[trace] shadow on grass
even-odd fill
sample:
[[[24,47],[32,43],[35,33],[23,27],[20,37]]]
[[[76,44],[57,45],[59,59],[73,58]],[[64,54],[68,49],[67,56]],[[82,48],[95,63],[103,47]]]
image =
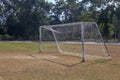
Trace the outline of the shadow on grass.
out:
[[[25,54],[33,58],[37,58],[38,57],[31,55],[33,54]]]
[[[68,67],[72,67],[80,64],[84,62],[79,61],[81,62],[70,64],[66,64],[61,62],[49,60],[47,59],[42,59],[49,62],[58,64],[64,66]]]

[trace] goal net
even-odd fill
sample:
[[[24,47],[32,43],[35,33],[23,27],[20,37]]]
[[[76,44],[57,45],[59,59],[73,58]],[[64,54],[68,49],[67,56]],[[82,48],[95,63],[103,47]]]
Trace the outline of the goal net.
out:
[[[107,57],[105,58],[110,57],[109,53],[106,46],[103,41],[103,39],[99,30],[98,25],[94,22],[78,22],[74,23],[71,23],[55,25],[42,26],[41,25],[39,29],[40,35],[39,33],[40,37],[40,52],[53,53],[57,53],[76,56],[81,56],[84,62],[85,58],[86,57],[90,58],[97,57],[102,57],[100,58]]]

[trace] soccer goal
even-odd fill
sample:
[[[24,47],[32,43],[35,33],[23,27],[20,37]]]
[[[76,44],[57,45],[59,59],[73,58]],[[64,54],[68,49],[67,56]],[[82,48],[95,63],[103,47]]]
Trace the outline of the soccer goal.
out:
[[[109,58],[110,56],[109,52],[104,42],[101,34],[97,24],[96,22],[78,22],[74,23],[60,24],[56,25],[40,26],[39,30],[40,44],[40,52],[46,53],[44,52],[51,53],[49,52],[54,53],[58,53],[67,55],[78,56],[82,57],[82,61],[85,61],[85,58],[94,58],[98,57],[105,58],[103,57]]]

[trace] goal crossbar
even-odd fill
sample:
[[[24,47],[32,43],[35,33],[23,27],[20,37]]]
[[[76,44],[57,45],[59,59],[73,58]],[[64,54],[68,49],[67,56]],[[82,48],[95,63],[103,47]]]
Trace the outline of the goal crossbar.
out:
[[[81,36],[82,50],[82,60],[84,63],[85,59],[85,46],[84,33],[84,29],[85,25],[83,24],[89,24],[90,23],[95,25],[98,31],[98,35],[99,34],[101,38],[100,38],[102,42],[103,40],[104,46],[105,47],[103,47],[106,54],[106,55],[110,56],[109,52],[104,42],[101,34],[98,27],[96,22],[76,22],[74,23],[60,24],[56,25],[52,25],[40,26],[39,28],[39,32],[40,46],[40,52],[42,52],[42,30],[41,29],[43,28],[49,31],[51,31],[53,36],[56,43],[57,48],[60,53],[62,53],[62,51],[58,43],[55,33],[57,33],[62,34],[62,33],[58,31],[53,29],[53,28],[58,27],[63,27],[74,26],[78,26],[78,24],[81,28]]]

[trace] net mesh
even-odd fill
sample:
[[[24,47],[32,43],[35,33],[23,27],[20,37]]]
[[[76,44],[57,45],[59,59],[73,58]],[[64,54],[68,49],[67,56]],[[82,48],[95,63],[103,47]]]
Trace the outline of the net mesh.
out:
[[[108,55],[107,51],[103,42],[103,40],[97,25],[95,22],[85,22],[81,23],[82,22],[78,23],[74,23],[68,24],[57,25],[45,26],[41,26],[42,31],[41,29],[42,36],[41,34],[42,38],[41,36],[42,42],[42,51],[45,52],[59,52],[63,54],[74,55],[81,55],[82,53],[82,36],[81,38],[82,33],[81,33],[82,28],[81,24],[83,24],[84,30],[84,35],[85,51],[85,55],[96,56],[107,57]]]

